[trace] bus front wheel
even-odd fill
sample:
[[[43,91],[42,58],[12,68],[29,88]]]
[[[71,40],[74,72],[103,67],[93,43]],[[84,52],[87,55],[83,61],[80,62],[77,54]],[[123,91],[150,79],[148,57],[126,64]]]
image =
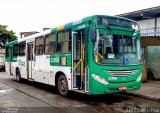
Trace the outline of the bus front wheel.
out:
[[[17,82],[21,82],[22,81],[20,71],[18,68],[16,71],[16,80]]]
[[[64,96],[68,96],[69,91],[68,87],[68,83],[66,78],[65,75],[61,74],[63,75],[60,75],[59,79],[58,77],[58,90],[60,94],[60,95]]]

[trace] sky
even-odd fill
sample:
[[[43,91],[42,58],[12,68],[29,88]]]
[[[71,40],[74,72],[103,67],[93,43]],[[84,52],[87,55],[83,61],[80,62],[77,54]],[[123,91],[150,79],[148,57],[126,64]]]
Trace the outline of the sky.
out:
[[[43,28],[53,28],[60,25],[81,19],[86,16],[94,15],[98,14],[109,15],[116,15],[130,12],[134,11],[153,7],[160,6],[160,0],[0,0],[0,24],[2,25],[6,25],[8,26],[7,30],[13,30],[19,38],[20,36],[20,32],[35,31],[41,32]]]

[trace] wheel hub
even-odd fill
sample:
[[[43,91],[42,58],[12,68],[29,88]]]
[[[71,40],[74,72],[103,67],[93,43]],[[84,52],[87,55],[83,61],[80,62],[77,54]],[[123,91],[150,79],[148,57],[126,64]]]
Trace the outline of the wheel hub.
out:
[[[17,80],[18,82],[19,80],[19,75],[16,76]]]
[[[65,80],[61,80],[60,84],[60,88],[64,93],[66,91],[67,85]]]

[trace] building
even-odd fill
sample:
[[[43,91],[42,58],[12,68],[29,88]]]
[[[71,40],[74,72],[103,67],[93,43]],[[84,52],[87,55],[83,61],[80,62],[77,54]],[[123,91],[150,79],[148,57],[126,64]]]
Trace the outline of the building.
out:
[[[122,16],[123,17],[132,19],[138,21],[139,25],[140,25],[141,33],[142,36],[160,36],[160,6],[156,7],[140,10],[136,11],[123,14],[118,15],[118,16]]]
[[[148,77],[148,79],[150,79],[154,78],[155,79],[160,79],[160,6],[156,7],[154,7],[146,9],[136,11],[122,14],[116,16],[120,16],[131,19],[136,20],[139,24],[141,31],[142,40],[143,52],[143,81],[146,81]]]
[[[20,32],[20,38],[22,38],[35,34],[40,32],[35,31],[32,31],[28,32]]]

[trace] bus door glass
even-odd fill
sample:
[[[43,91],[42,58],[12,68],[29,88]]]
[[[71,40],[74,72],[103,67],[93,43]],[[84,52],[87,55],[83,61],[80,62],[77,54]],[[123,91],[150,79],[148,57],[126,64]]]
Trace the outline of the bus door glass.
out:
[[[85,70],[84,66],[85,68],[84,64],[85,60],[84,58],[85,54],[83,53],[85,53],[84,48],[85,50],[84,45],[84,41],[85,37],[84,39],[85,35],[83,34],[85,34],[84,30],[81,30],[77,32],[72,32],[72,89],[79,89],[84,90],[85,82],[84,83],[85,79]]]
[[[27,75],[28,79],[31,79],[32,77],[32,68],[33,54],[33,43],[28,43],[27,46]]]
[[[72,82],[72,89],[78,88],[77,87],[77,83],[76,82],[77,78],[76,73],[76,68],[75,68],[77,57],[76,45],[77,37],[78,33],[76,32],[72,32],[72,78],[71,76]]]

